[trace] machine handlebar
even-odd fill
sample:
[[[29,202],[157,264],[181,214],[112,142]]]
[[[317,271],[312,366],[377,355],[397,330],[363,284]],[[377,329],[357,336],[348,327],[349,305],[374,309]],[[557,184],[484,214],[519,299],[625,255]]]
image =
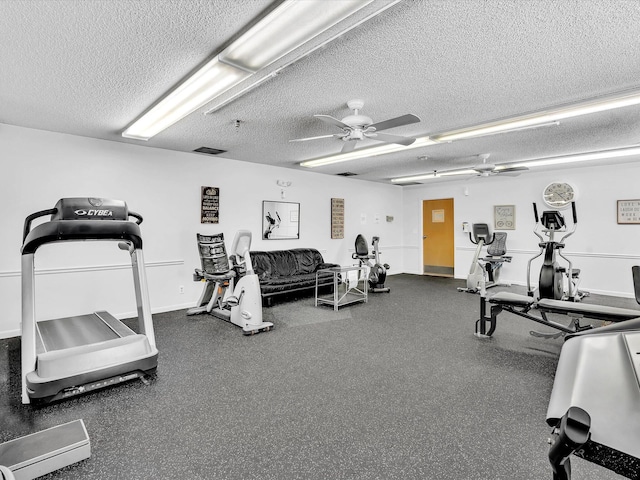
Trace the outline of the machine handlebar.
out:
[[[575,202],[572,201],[571,203],[573,218],[573,223],[576,224],[577,222],[577,214],[576,209]]]
[[[533,205],[534,215],[536,223],[539,223],[539,217],[537,209],[537,206],[535,202],[533,202]]]
[[[23,230],[23,243],[31,229],[31,224],[34,219],[47,215],[54,215],[59,211],[56,207],[51,209],[44,210],[37,212],[33,213],[26,217]]]
[[[40,217],[48,215],[54,215],[58,213],[58,208],[49,209],[40,211],[28,215],[25,219],[23,230],[23,239],[22,237],[23,244],[31,229],[31,225],[34,220]],[[129,211],[128,215],[135,218],[138,225],[142,223],[143,219],[142,215],[135,212]]]
[[[136,222],[136,224],[140,225],[143,221],[143,217],[139,214],[135,212],[129,211],[128,214],[131,217],[133,217],[137,219]]]

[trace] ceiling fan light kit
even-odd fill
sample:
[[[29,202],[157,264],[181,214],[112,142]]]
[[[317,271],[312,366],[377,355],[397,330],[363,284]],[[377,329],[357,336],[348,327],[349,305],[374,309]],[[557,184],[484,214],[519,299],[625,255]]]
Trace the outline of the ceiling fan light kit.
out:
[[[329,115],[318,114],[314,115],[315,118],[343,130],[340,134],[326,135],[289,140],[292,142],[298,142],[326,138],[338,138],[344,142],[341,152],[343,154],[353,151],[356,145],[356,141],[367,139],[375,140],[385,143],[393,143],[405,146],[411,145],[415,142],[416,138],[382,133],[379,131],[420,122],[420,118],[412,114],[407,114],[380,122],[374,123],[370,117],[361,114],[360,111],[364,105],[364,101],[360,99],[355,99],[347,102],[348,109],[353,110],[353,114],[346,116],[340,120]]]
[[[147,140],[214,99],[257,72],[264,69],[286,55],[327,30],[372,2],[374,0],[342,0],[338,2],[327,2],[323,0],[286,0],[279,5],[256,23],[215,57],[181,83],[123,132],[123,137],[139,140]]]

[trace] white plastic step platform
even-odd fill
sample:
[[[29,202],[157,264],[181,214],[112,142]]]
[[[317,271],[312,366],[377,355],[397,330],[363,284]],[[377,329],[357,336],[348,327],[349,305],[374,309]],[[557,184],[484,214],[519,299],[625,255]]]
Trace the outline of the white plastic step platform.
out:
[[[89,438],[83,420],[80,419],[0,444],[0,464],[10,469],[16,480],[31,480],[80,461],[89,458],[91,454]]]

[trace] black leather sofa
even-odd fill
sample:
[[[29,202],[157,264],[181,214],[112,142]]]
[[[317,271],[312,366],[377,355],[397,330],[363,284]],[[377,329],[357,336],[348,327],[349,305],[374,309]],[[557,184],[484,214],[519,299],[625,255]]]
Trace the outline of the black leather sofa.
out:
[[[313,294],[316,283],[316,270],[338,266],[332,263],[325,263],[321,254],[318,250],[309,248],[295,248],[297,249],[270,251],[251,251],[250,254],[254,270],[259,277],[263,306],[272,306],[272,299],[276,296],[297,292],[308,291]],[[319,286],[325,287],[332,284],[333,276],[332,272],[321,272],[318,281]]]

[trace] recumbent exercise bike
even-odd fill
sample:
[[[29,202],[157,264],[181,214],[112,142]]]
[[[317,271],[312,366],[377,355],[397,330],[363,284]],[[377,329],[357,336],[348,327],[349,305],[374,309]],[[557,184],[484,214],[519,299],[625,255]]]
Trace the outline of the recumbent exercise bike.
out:
[[[258,277],[253,268],[249,252],[251,243],[252,233],[247,230],[240,230],[235,235],[229,258],[225,249],[223,234],[209,235],[197,234],[198,245],[201,261],[202,269],[196,269],[193,277],[194,281],[202,281],[206,282],[196,307],[189,309],[186,315],[194,315],[202,313],[207,313],[241,327],[244,335],[251,335],[264,331],[270,331],[273,327],[273,323],[263,322],[261,290]]]
[[[391,288],[384,286],[386,278],[386,271],[391,267],[387,264],[381,264],[379,257],[380,252],[378,244],[380,237],[374,236],[372,241],[373,251],[369,254],[367,242],[363,235],[358,234],[355,241],[355,252],[352,256],[353,259],[359,260],[360,265],[367,265],[369,268],[369,274],[368,278],[369,286],[369,291],[376,293],[384,292],[389,293]],[[370,261],[375,259],[375,264]]]
[[[533,232],[540,240],[540,253],[529,260],[527,266],[527,290],[529,296],[534,296],[535,289],[531,287],[530,274],[532,261],[544,254],[544,259],[540,271],[538,289],[540,298],[560,300],[579,301],[584,297],[588,296],[589,292],[578,290],[580,269],[574,269],[571,261],[561,253],[565,245],[565,240],[575,232],[577,225],[577,216],[575,202],[572,202],[573,226],[569,232],[564,218],[557,210],[544,211],[541,217],[538,216],[537,206],[534,201],[533,207],[536,224]],[[568,269],[558,263],[557,255],[568,263]],[[555,233],[566,233],[559,242],[554,240]],[[542,231],[547,237],[547,241],[537,230],[542,225]],[[565,290],[565,276],[567,280],[567,287]]]
[[[490,235],[488,225],[484,223],[477,223],[472,225],[472,230],[469,234],[470,241],[477,246],[467,280],[467,287],[458,287],[458,291],[483,294],[486,289],[500,285],[509,286],[509,284],[500,282],[500,275],[503,264],[511,262],[512,257],[506,255],[506,245],[507,233],[503,232],[496,232]],[[483,246],[487,246],[487,256],[482,258],[481,257]]]

